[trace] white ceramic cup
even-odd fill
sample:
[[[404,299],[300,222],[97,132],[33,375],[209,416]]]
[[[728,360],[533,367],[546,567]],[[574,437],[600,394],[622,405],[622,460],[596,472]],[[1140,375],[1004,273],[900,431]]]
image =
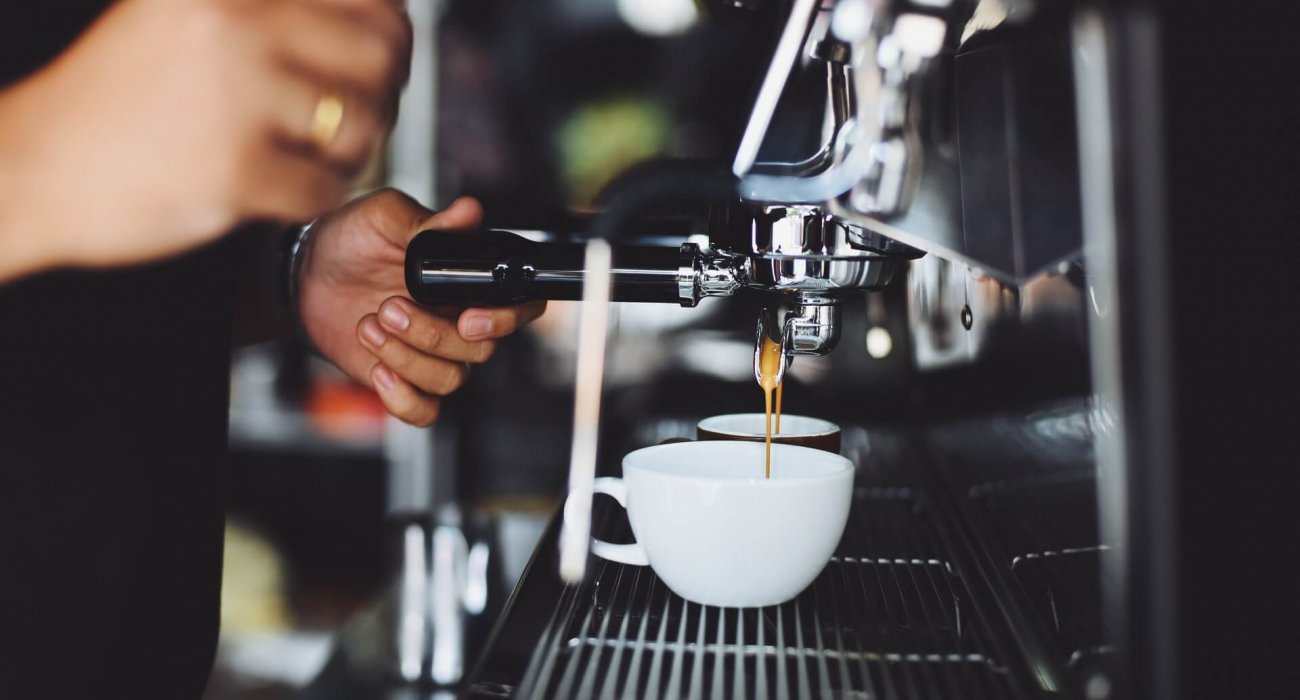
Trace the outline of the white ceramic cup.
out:
[[[595,539],[592,550],[597,556],[620,563],[651,566],[672,591],[691,602],[724,607],[754,607],[780,604],[793,598],[814,581],[830,559],[841,538],[849,512],[853,479],[852,462],[839,455],[805,447],[776,444],[772,445],[772,478],[764,478],[764,444],[745,442],[711,441],[665,444],[633,451],[623,459],[623,478],[599,478],[594,491],[612,496],[627,509],[636,544],[614,544]]]

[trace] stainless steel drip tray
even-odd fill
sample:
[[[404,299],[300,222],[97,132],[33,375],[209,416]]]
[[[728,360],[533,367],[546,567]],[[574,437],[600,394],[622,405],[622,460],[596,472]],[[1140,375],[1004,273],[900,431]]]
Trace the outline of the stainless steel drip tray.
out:
[[[959,572],[921,494],[909,487],[858,488],[846,533],[834,558],[816,581],[795,600],[780,606],[740,610],[695,605],[671,593],[650,569],[593,560],[587,582],[562,588],[554,569],[554,541],[544,542],[466,691],[469,697],[568,698],[1002,698],[1030,696],[1023,665],[1005,650],[1015,648]],[[627,536],[625,519],[608,517],[597,523],[596,533],[614,539]]]

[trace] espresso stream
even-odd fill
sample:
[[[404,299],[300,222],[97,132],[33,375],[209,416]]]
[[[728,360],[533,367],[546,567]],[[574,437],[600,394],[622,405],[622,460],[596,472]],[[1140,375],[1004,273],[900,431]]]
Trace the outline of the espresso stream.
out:
[[[765,478],[770,479],[771,469],[771,450],[773,430],[773,389],[776,393],[775,410],[775,433],[780,434],[780,419],[783,389],[783,381],[778,383],[778,376],[781,357],[781,344],[764,336],[760,352],[759,371],[759,383],[765,394],[765,445],[766,449]]]

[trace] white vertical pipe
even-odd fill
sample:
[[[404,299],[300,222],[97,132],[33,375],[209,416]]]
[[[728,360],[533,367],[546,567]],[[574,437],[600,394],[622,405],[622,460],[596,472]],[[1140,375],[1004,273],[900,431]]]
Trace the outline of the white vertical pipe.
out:
[[[567,583],[579,583],[585,575],[591,527],[593,487],[597,463],[600,413],[612,284],[612,248],[604,239],[594,239],[587,243],[576,367],[574,427],[568,488],[560,545],[560,574]]]
[[[399,116],[389,142],[389,183],[429,206],[437,205],[436,152],[437,100],[437,36],[438,20],[443,8],[441,0],[413,0],[407,3],[414,39],[410,79],[401,97]]]

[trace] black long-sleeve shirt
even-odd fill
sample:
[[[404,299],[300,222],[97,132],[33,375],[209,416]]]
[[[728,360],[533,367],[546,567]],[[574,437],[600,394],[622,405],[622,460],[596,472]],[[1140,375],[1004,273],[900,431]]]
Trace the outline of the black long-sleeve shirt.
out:
[[[130,270],[53,272],[0,287],[0,698],[198,698],[213,660],[218,630],[233,264],[228,244],[221,244],[175,260]],[[54,57],[109,4],[106,0],[0,0],[0,85],[12,83]],[[86,235],[94,235],[95,221],[86,220]]]

